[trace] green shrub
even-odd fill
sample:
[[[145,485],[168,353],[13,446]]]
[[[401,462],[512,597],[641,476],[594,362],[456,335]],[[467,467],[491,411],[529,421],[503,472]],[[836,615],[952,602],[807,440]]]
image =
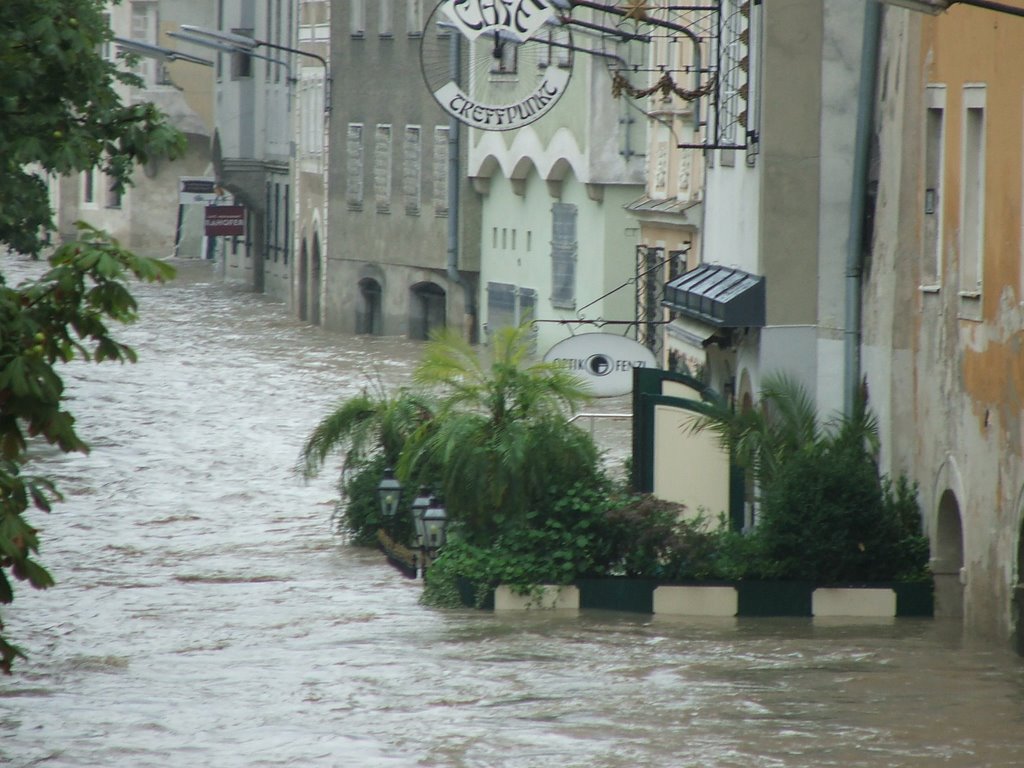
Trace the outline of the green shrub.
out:
[[[807,580],[819,583],[849,583],[898,580],[923,569],[927,562],[927,543],[907,529],[913,518],[917,518],[915,494],[904,479],[892,491],[879,475],[875,463],[861,446],[844,440],[817,442],[792,455],[781,467],[764,493],[763,515],[756,533],[777,578]]]

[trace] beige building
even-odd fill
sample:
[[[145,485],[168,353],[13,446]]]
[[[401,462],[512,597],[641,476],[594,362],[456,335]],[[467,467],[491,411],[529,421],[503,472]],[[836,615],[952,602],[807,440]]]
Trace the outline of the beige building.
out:
[[[1024,183],[1024,17],[956,4],[937,18],[896,8],[886,9],[879,67],[877,118],[877,200],[873,249],[864,271],[862,358],[872,403],[884,430],[883,463],[894,472],[905,471],[919,483],[925,529],[931,540],[938,615],[961,616],[970,633],[1006,641],[1018,630],[1021,605],[1013,596],[1021,579],[1024,494],[1024,258],[1022,194]]]
[[[142,56],[135,70],[145,83],[141,88],[122,90],[125,103],[154,102],[168,117],[169,123],[184,133],[189,144],[185,155],[174,161],[156,159],[135,171],[133,185],[119,195],[98,168],[55,182],[53,196],[59,237],[63,240],[76,238],[75,222],[82,219],[108,232],[139,254],[156,257],[202,257],[205,252],[201,209],[180,203],[179,189],[181,177],[205,177],[210,175],[210,143],[213,125],[213,104],[211,68],[198,63],[182,61],[168,62]],[[180,22],[202,23],[212,12],[208,3],[197,0],[151,1],[110,4],[107,13],[114,36],[151,45],[169,45],[165,33],[176,28]],[[113,61],[122,49],[112,41],[103,50],[104,56]]]

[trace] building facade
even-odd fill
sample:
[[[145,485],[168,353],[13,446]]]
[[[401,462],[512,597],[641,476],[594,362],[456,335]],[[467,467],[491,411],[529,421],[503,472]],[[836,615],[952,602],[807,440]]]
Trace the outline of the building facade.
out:
[[[299,20],[297,46],[308,54],[296,58],[298,68],[295,101],[297,112],[294,145],[296,150],[294,185],[295,193],[293,263],[291,306],[299,319],[319,326],[322,321],[323,261],[329,246],[328,170],[330,163],[331,76],[330,59],[330,37],[331,3],[326,0],[300,0],[298,7]]]
[[[1021,569],[1024,564],[1024,436],[1024,381],[1021,346],[1024,341],[1024,94],[1021,87],[1024,17],[956,4],[935,18],[892,7],[885,11],[878,85],[876,177],[878,198],[873,247],[864,278],[863,366],[884,433],[883,461],[895,471],[906,471],[918,484],[925,529],[931,541],[937,614],[960,617],[971,633],[1004,641],[1021,636]]]
[[[323,250],[323,326],[339,332],[405,336],[421,340],[440,327],[459,328],[470,338],[476,323],[480,241],[480,204],[465,171],[466,147],[464,129],[452,124],[424,86],[420,73],[421,38],[431,9],[417,0],[347,0],[331,4],[330,19],[333,78],[330,143],[328,248]]]
[[[643,51],[584,26],[555,26],[521,47],[516,59],[496,60],[490,51],[475,48],[473,94],[484,103],[500,103],[503,89],[541,81],[551,68],[569,76],[564,93],[549,111],[533,123],[513,130],[473,130],[468,171],[483,199],[480,283],[481,335],[483,339],[500,327],[535,320],[537,347],[541,354],[572,333],[593,332],[603,327],[598,321],[630,323],[636,318],[635,293],[630,284],[635,275],[636,223],[624,208],[642,192],[646,125],[641,113],[613,95],[612,69]],[[575,9],[572,18],[593,24],[606,23],[597,12]]]
[[[763,376],[774,371],[785,372],[803,384],[824,415],[843,409],[844,280],[853,185],[852,165],[864,5],[843,0],[798,0],[788,3],[759,3],[722,1],[718,57],[720,83],[729,75],[728,54],[743,62],[741,87],[720,95],[720,126],[733,132],[712,137],[719,148],[707,152],[701,245],[702,281],[671,283],[665,299],[690,342],[691,356],[699,356],[698,340],[706,353],[707,379],[717,391],[733,391],[742,402],[755,399]],[[702,304],[714,309],[693,311]]]
[[[202,231],[202,211],[180,203],[181,177],[202,177],[210,174],[210,141],[214,123],[212,90],[208,66],[183,61],[171,62],[141,57],[134,70],[143,81],[143,87],[121,90],[126,103],[154,102],[166,115],[170,124],[184,133],[188,143],[185,155],[173,161],[157,159],[135,170],[132,186],[118,194],[100,168],[53,181],[52,194],[58,235],[63,241],[77,238],[75,222],[82,218],[107,231],[138,254],[161,258],[174,256],[201,257],[206,249]],[[107,14],[114,37],[155,45],[166,45],[166,31],[176,29],[181,20],[203,20],[209,4],[196,0],[177,2],[150,0],[108,5]],[[112,62],[125,51],[113,41],[106,46],[102,54]]]

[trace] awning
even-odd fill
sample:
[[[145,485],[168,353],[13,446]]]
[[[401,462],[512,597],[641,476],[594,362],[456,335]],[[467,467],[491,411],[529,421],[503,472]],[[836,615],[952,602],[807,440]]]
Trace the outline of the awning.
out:
[[[765,326],[765,278],[737,269],[715,264],[705,263],[667,283],[664,292],[663,305],[680,314],[702,321],[718,328],[761,327]]]

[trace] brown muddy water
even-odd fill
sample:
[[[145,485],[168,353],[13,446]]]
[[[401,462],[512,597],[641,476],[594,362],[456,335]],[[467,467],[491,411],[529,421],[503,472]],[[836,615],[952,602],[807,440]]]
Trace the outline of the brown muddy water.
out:
[[[420,348],[402,340],[331,335],[291,320],[281,304],[218,284],[200,263],[167,287],[138,287],[144,319],[122,334],[141,353],[138,365],[73,366],[66,372],[82,434],[94,445],[88,457],[41,453],[33,469],[56,476],[67,498],[52,514],[33,518],[43,531],[43,559],[60,583],[43,594],[23,589],[4,615],[8,630],[31,655],[0,683],[0,765],[131,768],[250,768],[276,766],[490,768],[1015,767],[1024,765],[1024,664],[1006,649],[965,641],[957,626],[937,621],[695,620],[597,612],[517,615],[428,609],[418,604],[419,584],[402,578],[374,552],[350,548],[332,532],[333,477],[303,483],[292,470],[303,438],[329,406],[378,378],[390,387],[406,381]],[[598,427],[598,436],[617,460],[627,452],[628,428]],[[4,257],[7,276],[31,269]],[[604,403],[595,408],[618,413],[624,403]]]

